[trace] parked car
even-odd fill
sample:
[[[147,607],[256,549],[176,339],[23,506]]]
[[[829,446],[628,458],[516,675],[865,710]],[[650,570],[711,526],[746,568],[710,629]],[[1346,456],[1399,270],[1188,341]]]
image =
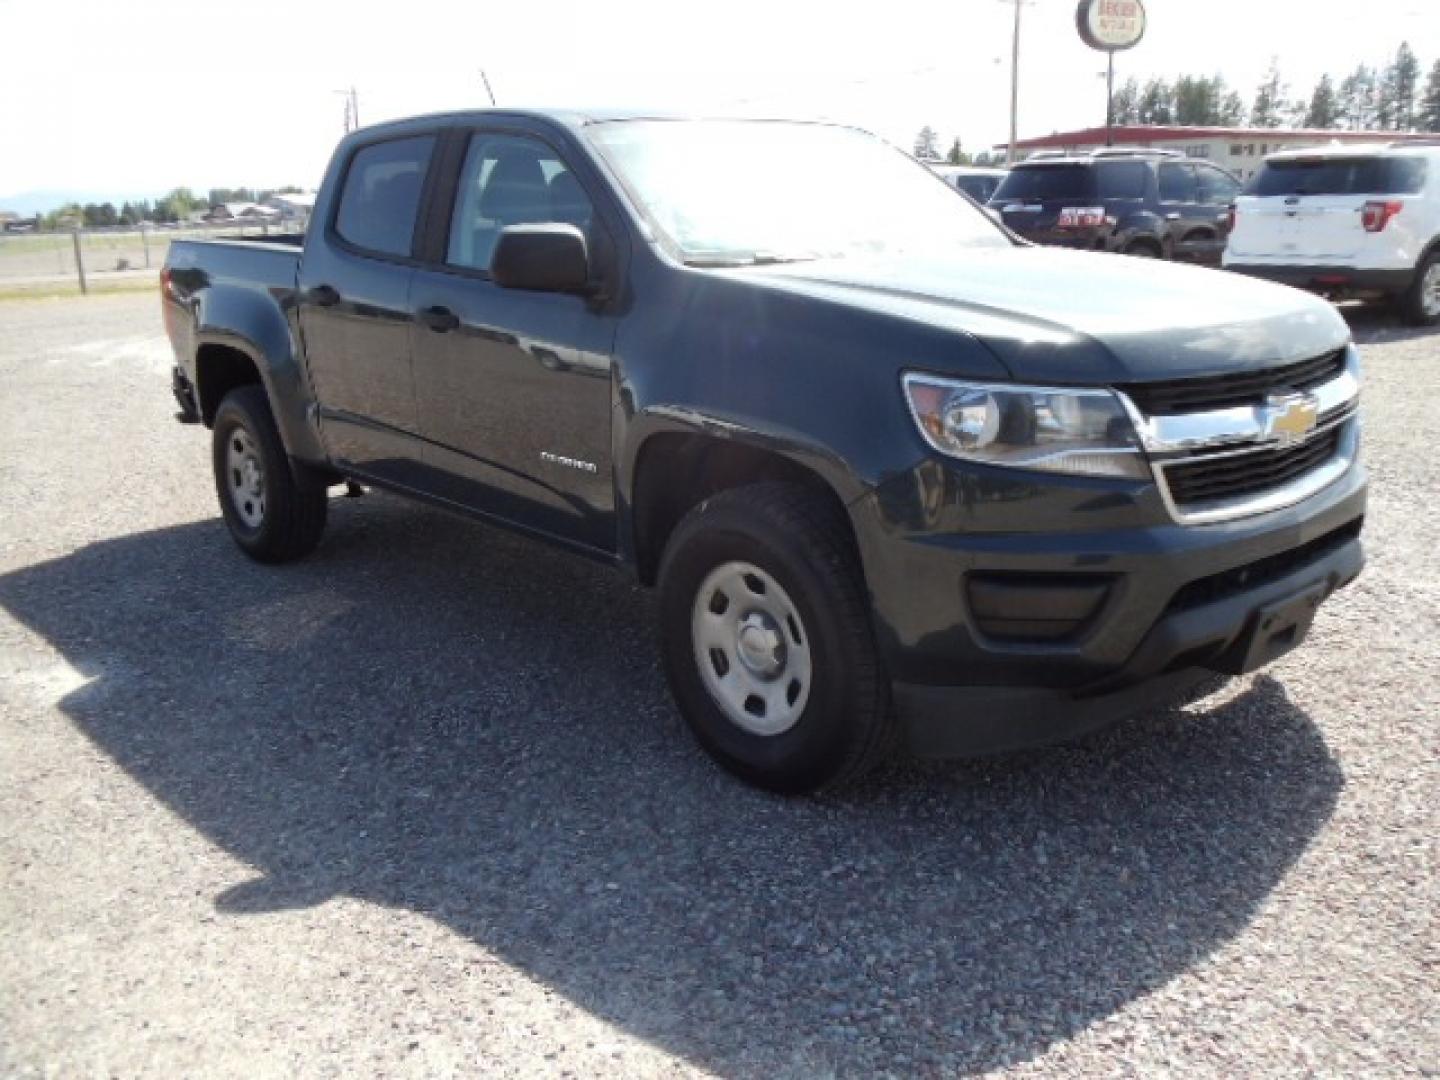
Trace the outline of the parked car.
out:
[[[1228,269],[1304,288],[1338,298],[1382,299],[1394,303],[1406,321],[1419,325],[1440,324],[1440,139],[1432,143],[1401,142],[1388,146],[1332,147],[1284,152],[1269,156],[1236,201],[1234,230],[1223,262]]]
[[[947,183],[968,195],[982,206],[986,205],[1007,173],[1007,169],[984,167],[948,165],[932,165],[933,170]]]
[[[1189,159],[1173,151],[1109,149],[1086,155],[1034,158],[1014,166],[988,203],[1001,214],[1004,225],[1025,239],[1042,244],[1218,265],[1229,228],[1228,208],[1240,189],[1240,182],[1229,173],[1207,162]]]
[[[856,775],[898,741],[919,754],[958,754],[1054,741],[1266,663],[1302,642],[1318,605],[1359,573],[1366,479],[1357,457],[1358,358],[1344,320],[1321,298],[1240,277],[1023,245],[902,152],[856,129],[828,125],[491,110],[426,117],[363,128],[340,142],[303,242],[176,241],[161,278],[181,418],[210,426],[217,500],[236,545],[263,563],[300,558],[321,540],[331,487],[352,480],[515,528],[657,584],[661,657],[682,716],[716,760],[748,780],[780,791],[806,791]],[[648,661],[599,640],[587,647],[613,651],[617,680]],[[827,184],[813,184],[814,160],[829,163]]]

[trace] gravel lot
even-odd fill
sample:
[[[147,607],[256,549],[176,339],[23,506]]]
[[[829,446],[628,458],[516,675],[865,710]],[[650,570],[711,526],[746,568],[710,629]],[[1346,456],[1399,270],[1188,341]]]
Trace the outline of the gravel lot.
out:
[[[327,541],[310,561],[278,570],[251,565],[232,547],[217,516],[203,433],[174,424],[155,295],[0,303],[0,1067],[11,1075],[543,1074],[906,1075],[1436,1075],[1440,1070],[1440,688],[1440,475],[1432,408],[1440,389],[1440,335],[1411,333],[1367,312],[1351,316],[1367,359],[1367,450],[1374,480],[1367,575],[1323,610],[1308,648],[1184,711],[1147,716],[1068,748],[970,763],[894,766],[843,797],[791,802],[748,790],[711,767],[685,733],[657,671],[648,594],[582,560],[384,496],[335,502]]]

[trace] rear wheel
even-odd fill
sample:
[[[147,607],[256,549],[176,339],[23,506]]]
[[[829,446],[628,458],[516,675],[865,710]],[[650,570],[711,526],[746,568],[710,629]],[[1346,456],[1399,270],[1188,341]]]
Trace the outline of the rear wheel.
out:
[[[884,755],[891,743],[892,723],[886,689],[871,631],[864,585],[842,510],[811,490],[792,484],[764,484],[725,491],[697,506],[676,529],[666,549],[659,576],[661,649],[672,690],[683,715],[703,747],[726,768],[755,785],[786,793],[808,792],[856,777]]]
[[[212,456],[217,493],[224,519],[236,544],[251,557],[263,562],[286,562],[308,554],[318,543],[326,522],[328,498],[326,481],[304,464],[292,461],[286,453],[262,387],[251,385],[232,390],[219,405],[214,422]]]
[[[1151,240],[1142,239],[1133,241],[1124,249],[1122,253],[1133,257],[1150,258],[1158,259],[1163,257],[1163,252],[1159,244]]]
[[[1412,325],[1421,326],[1435,325],[1440,322],[1440,251],[1433,251],[1420,262],[1411,285],[1398,299],[1398,308],[1403,319]]]

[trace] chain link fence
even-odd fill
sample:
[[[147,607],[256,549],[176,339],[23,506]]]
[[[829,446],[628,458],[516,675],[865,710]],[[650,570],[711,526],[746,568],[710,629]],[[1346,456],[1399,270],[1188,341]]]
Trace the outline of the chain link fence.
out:
[[[156,279],[173,240],[294,235],[304,231],[303,220],[286,221],[243,221],[219,223],[46,232],[0,232],[0,292],[59,292],[141,286]]]

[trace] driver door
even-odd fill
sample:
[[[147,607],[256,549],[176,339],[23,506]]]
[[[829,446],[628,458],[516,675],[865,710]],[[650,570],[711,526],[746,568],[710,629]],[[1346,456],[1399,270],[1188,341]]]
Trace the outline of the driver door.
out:
[[[566,221],[587,235],[592,260],[597,258],[599,224],[588,192],[556,148],[533,134],[485,130],[470,131],[457,182],[443,261],[418,268],[411,289],[412,342],[418,421],[437,494],[471,509],[562,540],[607,552],[615,550],[614,489],[610,446],[612,401],[611,360],[616,317],[582,296],[501,288],[490,277],[489,266],[501,229],[513,224]]]

